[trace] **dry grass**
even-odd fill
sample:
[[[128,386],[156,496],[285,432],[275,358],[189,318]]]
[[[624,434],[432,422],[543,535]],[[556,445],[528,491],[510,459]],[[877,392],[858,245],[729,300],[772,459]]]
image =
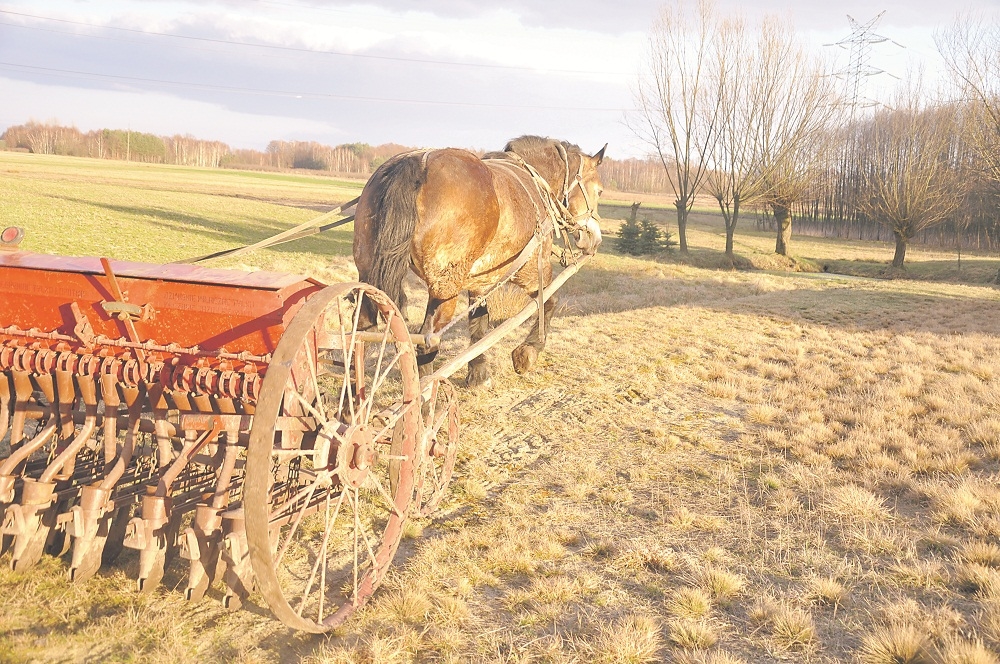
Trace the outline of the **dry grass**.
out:
[[[992,662],[1000,645],[1000,424],[1000,295],[994,287],[908,280],[879,281],[794,273],[737,272],[697,266],[717,261],[722,239],[716,222],[700,215],[691,228],[692,257],[641,260],[605,251],[568,283],[537,369],[522,377],[510,372],[509,355],[523,330],[495,349],[493,392],[460,391],[462,434],[455,482],[441,514],[410,524],[394,567],[370,604],[329,638],[292,634],[271,619],[260,595],[251,596],[252,610],[231,614],[219,608],[217,587],[201,605],[188,606],[171,587],[183,583],[187,565],[178,559],[168,571],[167,588],[149,597],[133,593],[127,558],[81,586],[64,581],[65,562],[47,557],[36,571],[15,575],[0,559],[0,661],[488,662],[674,661],[725,664],[741,662]],[[27,248],[167,261],[258,238],[314,215],[302,206],[350,199],[341,185],[179,172],[72,169],[72,163],[0,154],[0,210],[29,227]],[[348,232],[246,258],[248,266],[307,271],[332,282],[353,278]],[[795,238],[792,249],[816,261],[846,258],[869,264],[892,252],[878,245]],[[750,262],[766,259],[773,237],[739,231],[736,251]],[[918,249],[909,256],[930,275],[944,258]],[[445,338],[446,355],[466,343],[458,334]],[[414,290],[410,318],[419,318],[420,294]]]

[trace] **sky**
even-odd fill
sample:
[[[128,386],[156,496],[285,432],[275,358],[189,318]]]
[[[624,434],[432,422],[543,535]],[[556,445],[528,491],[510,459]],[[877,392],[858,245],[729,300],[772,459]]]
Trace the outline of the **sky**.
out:
[[[643,64],[648,32],[662,2],[657,0],[506,0],[502,3],[463,0],[0,0],[0,129],[32,120],[56,122],[83,130],[114,128],[223,141],[235,148],[264,149],[270,140],[309,140],[333,145],[354,142],[430,147],[501,148],[508,139],[526,133],[566,139],[594,153],[607,141],[611,157],[641,157],[648,151],[623,120],[634,105],[635,84]],[[720,13],[740,12],[753,21],[768,12],[789,19],[805,43],[832,60],[836,69],[846,67],[849,51],[832,45],[850,34],[849,15],[864,24],[885,9],[875,32],[892,40],[872,46],[871,65],[886,72],[866,79],[868,97],[887,99],[896,80],[918,66],[932,82],[941,66],[933,41],[934,30],[948,26],[960,11],[1000,16],[1000,0],[839,0],[716,0]]]

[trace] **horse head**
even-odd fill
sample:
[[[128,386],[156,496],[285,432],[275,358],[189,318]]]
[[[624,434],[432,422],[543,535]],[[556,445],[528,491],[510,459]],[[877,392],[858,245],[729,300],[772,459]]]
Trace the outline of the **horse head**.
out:
[[[601,236],[597,206],[603,188],[598,171],[598,165],[602,162],[607,145],[592,156],[585,153],[576,145],[563,141],[529,135],[513,139],[504,147],[504,151],[515,153],[532,166],[547,182],[551,191],[559,197],[568,214],[568,225],[579,231],[576,238],[578,247],[588,254],[594,253],[601,242]]]
[[[597,212],[598,202],[603,190],[598,168],[603,159],[607,144],[591,157],[581,151],[577,151],[578,163],[576,176],[568,183],[564,203],[578,230],[575,240],[577,245],[586,254],[594,254],[602,241],[602,237],[599,222],[600,218]]]

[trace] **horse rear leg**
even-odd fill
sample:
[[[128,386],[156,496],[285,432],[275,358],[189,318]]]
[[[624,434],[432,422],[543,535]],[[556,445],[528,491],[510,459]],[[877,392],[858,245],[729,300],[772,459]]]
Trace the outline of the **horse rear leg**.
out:
[[[536,317],[535,324],[523,343],[514,349],[512,353],[512,361],[514,369],[517,374],[523,374],[531,370],[537,361],[538,355],[545,347],[545,338],[539,334],[539,325]],[[550,324],[556,305],[558,297],[554,294],[545,302],[543,312],[545,332],[550,331]],[[530,293],[533,299],[537,297],[538,292]]]
[[[470,388],[481,387],[490,388],[491,384],[489,361],[485,352],[469,362],[466,382],[466,386]],[[487,304],[483,304],[468,312],[469,323],[470,345],[474,345],[488,333],[490,325]],[[479,296],[470,293],[470,299]]]
[[[447,299],[429,297],[423,323],[420,330],[425,339],[432,335],[434,335],[450,322],[454,314],[457,302],[457,295]],[[439,348],[437,344],[431,345],[417,345],[417,355],[418,373],[421,378],[433,373],[433,363]]]

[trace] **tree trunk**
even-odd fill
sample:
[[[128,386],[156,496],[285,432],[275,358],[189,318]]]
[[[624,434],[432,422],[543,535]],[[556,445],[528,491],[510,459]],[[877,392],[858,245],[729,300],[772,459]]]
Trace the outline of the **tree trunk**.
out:
[[[734,235],[735,229],[738,219],[740,201],[738,196],[734,196],[732,212],[730,217],[726,219],[726,255],[729,259],[731,264],[735,266],[734,246]]]
[[[897,268],[903,268],[907,242],[907,238],[897,232],[894,232],[896,244],[894,257],[892,263],[892,267]]]
[[[777,235],[775,252],[780,255],[787,256],[788,246],[791,238],[792,218],[792,214],[790,208],[786,205],[775,203],[772,206],[777,227]]]
[[[677,214],[678,237],[680,253],[688,254],[688,247],[686,237],[686,226],[689,209],[686,203],[678,200],[675,203]]]

